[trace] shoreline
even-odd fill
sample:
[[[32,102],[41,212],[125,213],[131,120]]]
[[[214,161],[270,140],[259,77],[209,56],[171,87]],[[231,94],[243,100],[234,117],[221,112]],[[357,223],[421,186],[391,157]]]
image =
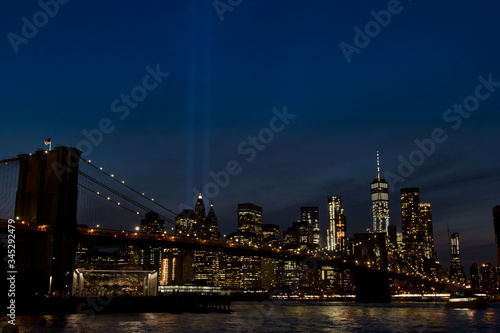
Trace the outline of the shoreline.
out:
[[[33,298],[19,299],[16,305],[16,316],[29,315],[49,315],[72,314],[122,313],[146,313],[161,312],[180,313],[184,312],[203,313],[214,312],[227,313],[231,312],[231,300],[229,296],[209,295],[174,295],[170,296],[153,296],[131,297],[111,297],[105,298],[101,297],[89,298]]]
[[[52,315],[75,314],[120,313],[158,313],[162,312],[175,313],[189,312],[194,313],[207,313],[212,312],[231,313],[231,302],[274,302],[305,303],[324,302],[347,303],[356,303],[355,297],[315,298],[291,298],[283,297],[270,299],[261,294],[256,295],[247,294],[230,296],[212,295],[179,295],[157,296],[92,298],[33,298],[19,299],[16,303],[16,316],[31,315]],[[392,296],[391,303],[416,303],[445,302],[448,298],[424,298],[396,297]],[[499,303],[500,299],[488,299],[488,303]]]

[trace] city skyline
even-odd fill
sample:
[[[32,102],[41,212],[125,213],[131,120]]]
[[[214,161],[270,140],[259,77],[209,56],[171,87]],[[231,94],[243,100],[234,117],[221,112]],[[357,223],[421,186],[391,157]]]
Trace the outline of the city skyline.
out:
[[[381,151],[381,176],[389,182],[389,207],[391,222],[401,231],[399,188],[418,186],[425,201],[432,204],[435,245],[439,260],[446,267],[449,261],[446,225],[460,234],[461,259],[466,271],[470,265],[496,261],[491,208],[500,203],[498,192],[500,160],[493,152],[499,150],[498,82],[500,78],[500,35],[495,14],[500,4],[402,2],[376,34],[365,41],[358,34],[388,10],[387,4],[362,1],[355,6],[347,2],[243,2],[231,10],[220,14],[211,3],[184,2],[171,4],[122,2],[119,9],[113,4],[94,2],[60,4],[57,13],[28,38],[23,36],[23,25],[43,9],[37,4],[6,4],[0,22],[4,33],[2,53],[2,126],[0,156],[5,158],[47,147],[42,142],[50,137],[53,145],[79,146],[88,152],[86,157],[131,186],[179,213],[193,202],[211,181],[219,193],[206,201],[213,201],[223,235],[234,231],[237,218],[236,202],[254,202],[264,209],[264,223],[277,224],[283,230],[300,218],[300,207],[319,206],[320,229],[325,230],[328,221],[327,196],[341,196],[348,221],[348,236],[373,227],[369,183],[376,177],[375,152]],[[355,46],[358,50],[346,57],[346,44]],[[11,33],[27,39],[16,46]]]
[[[195,210],[185,210],[175,218],[175,235],[167,234],[165,222],[171,219],[153,211],[159,208],[175,213],[126,185],[121,181],[84,161],[76,167],[81,151],[71,147],[57,147],[53,149],[22,155],[17,159],[2,161],[2,184],[4,191],[4,205],[14,207],[14,214],[2,209],[2,228],[13,229],[10,225],[25,231],[18,261],[9,260],[9,269],[19,268],[23,275],[32,277],[23,295],[49,294],[82,296],[109,293],[115,296],[161,296],[162,292],[208,290],[217,294],[227,289],[231,293],[262,293],[274,289],[293,298],[305,291],[304,298],[346,297],[355,297],[357,303],[390,302],[393,297],[428,291],[439,297],[444,297],[437,290],[448,288],[453,292],[468,289],[461,259],[458,232],[451,235],[452,264],[449,273],[437,262],[434,247],[431,205],[420,201],[420,189],[416,187],[400,189],[403,227],[399,235],[391,224],[388,234],[381,232],[356,233],[348,241],[345,232],[346,220],[339,196],[329,197],[330,221],[327,250],[316,245],[318,207],[301,207],[301,220],[293,223],[284,233],[281,243],[279,227],[273,224],[263,224],[263,208],[253,203],[238,203],[238,229],[221,242],[217,218],[211,203],[208,215],[202,194],[198,195]],[[490,275],[499,268],[483,264],[470,266],[475,291],[498,291],[496,275]],[[112,222],[116,222],[118,210],[123,208],[140,220],[140,227],[129,224],[126,219],[119,219],[119,229],[112,229],[102,218],[106,211],[114,211]],[[94,202],[78,197],[83,188],[93,198],[105,199],[108,205],[100,209]],[[82,225],[80,209],[98,212],[99,218]],[[40,262],[51,263],[40,267],[32,264]],[[115,195],[124,200],[122,204],[114,200]],[[134,276],[123,276],[123,268]]]

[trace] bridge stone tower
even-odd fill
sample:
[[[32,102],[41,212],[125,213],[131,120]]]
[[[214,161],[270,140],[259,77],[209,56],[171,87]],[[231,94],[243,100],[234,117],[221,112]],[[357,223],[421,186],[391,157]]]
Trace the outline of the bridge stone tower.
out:
[[[355,234],[353,241],[353,254],[356,261],[379,269],[373,270],[369,268],[362,270],[358,270],[355,275],[356,291],[356,302],[361,303],[387,303],[391,302],[390,288],[389,283],[389,278],[387,266],[386,232],[374,233]]]
[[[23,283],[28,288],[27,293],[45,294],[48,290],[62,292],[71,290],[72,267],[75,256],[75,250],[77,195],[78,170],[81,152],[74,148],[61,146],[49,151],[39,150],[32,154],[19,154],[19,175],[15,209],[15,216],[18,221],[32,222],[40,228],[46,225],[49,231],[18,240],[18,247],[16,265]]]

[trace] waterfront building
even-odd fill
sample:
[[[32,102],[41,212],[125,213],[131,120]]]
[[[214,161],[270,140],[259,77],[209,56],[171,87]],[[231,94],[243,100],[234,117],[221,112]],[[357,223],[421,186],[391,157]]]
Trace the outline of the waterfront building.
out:
[[[498,293],[500,290],[500,269],[497,267],[491,265],[491,263],[483,264],[479,266],[475,263],[470,267],[471,281],[471,287],[473,291],[483,293]]]
[[[223,270],[225,275],[225,280],[224,284],[227,289],[260,289],[262,286],[262,269],[260,256],[251,256],[225,255],[224,258]],[[230,234],[227,238],[227,242],[249,246],[263,246],[266,242],[263,238],[263,224],[262,207],[249,203],[240,203],[238,206],[238,227],[237,232]]]
[[[274,287],[278,287],[282,284],[283,266],[283,261],[276,259],[272,258],[268,258],[262,257],[261,260],[261,275],[262,273],[261,285],[263,289],[268,290]]]

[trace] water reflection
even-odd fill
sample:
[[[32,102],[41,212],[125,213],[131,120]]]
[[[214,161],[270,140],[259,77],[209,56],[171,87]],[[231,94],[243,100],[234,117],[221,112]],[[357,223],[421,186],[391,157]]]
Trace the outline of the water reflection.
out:
[[[47,332],[104,333],[131,332],[277,332],[358,332],[362,331],[383,332],[415,332],[470,331],[491,332],[500,331],[500,306],[493,305],[488,310],[461,310],[444,308],[440,303],[405,303],[379,304],[365,304],[325,302],[311,303],[270,303],[235,303],[231,306],[234,311],[228,314],[220,313],[197,314],[192,313],[171,314],[167,313],[123,314],[99,314],[92,319],[89,315],[81,314],[58,316],[43,316],[48,320]],[[16,319],[21,332],[25,332],[38,322],[39,316],[21,316]]]

